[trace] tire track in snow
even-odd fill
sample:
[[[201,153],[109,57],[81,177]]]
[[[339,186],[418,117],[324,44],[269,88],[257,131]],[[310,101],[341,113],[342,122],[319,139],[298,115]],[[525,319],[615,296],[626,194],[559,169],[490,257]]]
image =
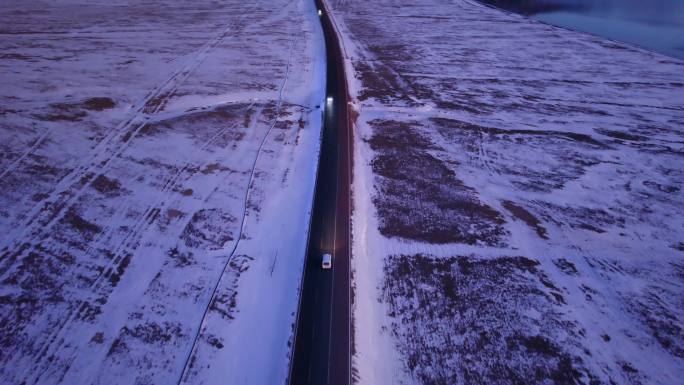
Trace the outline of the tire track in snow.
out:
[[[204,45],[189,63],[175,73],[164,83],[146,95],[141,102],[137,103],[136,113],[118,126],[113,133],[102,140],[95,148],[87,167],[82,166],[63,179],[58,186],[73,183],[66,189],[55,189],[50,197],[59,196],[63,192],[74,187],[83,177],[88,177],[87,182],[82,185],[59,210],[58,215],[36,231],[42,238],[36,241],[32,235],[33,244],[20,251],[14,262],[19,261],[50,234],[50,229],[64,217],[64,213],[74,205],[98,175],[103,174],[115,159],[128,148],[134,137],[148,122],[144,115],[158,113],[177,89],[205,59],[211,49],[217,46],[227,35],[229,28],[225,28],[221,33]],[[109,266],[105,267],[89,288],[96,291],[106,273],[125,258],[125,251],[136,243],[135,239],[129,240],[133,235],[137,235],[153,223],[155,218],[150,218],[158,204],[149,206],[136,225],[136,229],[127,235],[116,251]],[[41,348],[37,350],[38,357],[50,357],[40,352],[56,351],[60,348],[50,349],[58,341],[63,344],[64,339],[60,338],[81,312],[82,305],[90,300],[77,300],[75,307],[71,307],[69,314],[64,320],[47,338]],[[168,180],[162,189],[161,194],[166,197],[190,165],[187,163]],[[4,255],[9,254],[9,244],[14,240],[15,246],[19,246],[28,229],[23,227],[19,237],[7,237],[3,246]],[[41,225],[34,222],[42,214],[42,210],[36,213],[34,208],[34,215],[24,222],[24,226],[32,225],[36,227]],[[111,151],[107,146],[115,139],[129,135],[131,127],[135,127],[123,145],[115,143]],[[208,140],[201,148],[206,148],[226,131],[225,127]],[[47,364],[41,373],[31,373],[37,376],[33,382],[38,383],[41,377],[51,366]],[[3,269],[2,277],[12,273],[11,265]],[[50,132],[46,132],[32,147],[37,147]],[[150,102],[159,97],[160,102],[154,104],[152,110],[149,110]],[[97,158],[102,158],[103,147],[105,154],[112,153],[96,164]],[[46,358],[39,360],[31,369],[41,366]],[[34,206],[41,207],[47,203],[48,198]],[[253,107],[254,101],[247,109]],[[25,377],[28,382],[33,380]],[[160,199],[162,205],[165,199]]]
[[[12,173],[26,157],[32,154],[43,142],[47,137],[51,131],[51,129],[47,128],[44,133],[40,135],[37,139],[35,139],[34,143],[27,148],[21,155],[7,166],[0,174],[0,182],[6,176]]]
[[[9,254],[11,245],[15,249],[21,247],[23,239],[28,235],[34,244],[21,250],[15,261],[19,261],[32,250],[34,246],[49,236],[51,228],[64,217],[64,213],[74,206],[96,177],[107,172],[112,162],[128,148],[135,137],[148,123],[146,116],[159,112],[169,98],[173,96],[175,91],[205,59],[211,49],[217,46],[226,36],[231,27],[227,27],[199,49],[195,55],[184,67],[177,71],[161,85],[146,95],[137,105],[133,114],[97,144],[91,153],[91,158],[62,179],[57,185],[49,197],[37,203],[26,217],[23,222],[14,226],[15,232],[8,235],[0,245],[3,255]],[[10,267],[0,267],[0,274],[5,276]],[[154,106],[150,110],[150,103]],[[49,207],[53,209],[44,210]]]
[[[256,167],[264,146],[269,135],[277,123],[279,118],[283,99],[283,92],[288,80],[293,50],[295,41],[294,36],[290,42],[287,65],[284,78],[279,90],[275,114],[273,121],[259,145],[257,153],[251,167],[250,176],[245,190],[245,194],[243,202],[242,218],[238,233],[234,244],[226,260],[219,276],[212,290],[209,300],[205,306],[201,319],[195,333],[193,341],[184,363],[182,370],[176,384],[180,385],[188,374],[187,370],[193,355],[196,351],[198,341],[202,333],[202,327],[204,326],[209,309],[216,295],[221,282],[226,272],[228,266],[233,258],[242,237],[246,220],[249,197],[254,181],[256,171]]]
[[[112,276],[105,274],[109,271],[113,271],[126,256],[134,253],[137,245],[149,227],[155,224],[164,207],[171,201],[171,196],[175,191],[176,187],[189,179],[195,173],[187,174],[188,170],[193,166],[190,162],[186,162],[183,166],[167,178],[161,190],[158,194],[161,198],[157,199],[155,204],[149,205],[146,210],[142,213],[132,229],[118,245],[114,252],[109,265],[103,267],[102,271],[87,289],[92,293],[86,298],[76,300],[74,306],[70,310],[63,323],[57,326],[33,357],[38,360],[33,369],[44,364],[44,357],[49,357],[61,350],[65,343],[65,339],[73,323],[78,320],[81,313],[81,308],[84,304],[96,302],[98,297],[107,296],[113,288],[106,285],[106,279]],[[239,124],[235,124],[220,129],[200,146],[200,150],[205,151],[219,138],[228,131],[236,128]],[[39,383],[43,375],[49,370],[50,366],[45,364],[44,368],[36,378],[34,383]],[[254,101],[244,109],[245,114],[254,107],[257,101]],[[199,166],[198,170],[213,162],[214,158],[207,160]],[[113,232],[115,227],[110,224],[108,228],[109,234]],[[125,213],[129,206],[119,209],[119,213]],[[86,250],[86,255],[93,252],[94,246]]]
[[[478,130],[478,147],[480,156],[480,160],[487,170],[490,175],[494,175],[498,173],[492,168],[492,167],[488,159],[489,157],[488,153],[485,146],[485,135],[482,130]]]

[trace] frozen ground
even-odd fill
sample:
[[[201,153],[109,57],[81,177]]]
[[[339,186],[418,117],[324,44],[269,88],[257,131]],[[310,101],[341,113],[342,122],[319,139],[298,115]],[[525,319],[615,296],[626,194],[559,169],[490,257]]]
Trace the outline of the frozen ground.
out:
[[[356,111],[353,232],[355,304],[354,377],[360,383],[484,384],[555,383],[674,384],[684,378],[684,111],[684,62],[595,37],[560,29],[486,7],[471,1],[340,0],[329,2],[344,41]]]
[[[240,1],[7,1],[0,4],[0,301],[0,382],[10,384],[130,384],[183,383],[282,383],[286,376],[318,154],[325,66],[323,40],[312,0]]]

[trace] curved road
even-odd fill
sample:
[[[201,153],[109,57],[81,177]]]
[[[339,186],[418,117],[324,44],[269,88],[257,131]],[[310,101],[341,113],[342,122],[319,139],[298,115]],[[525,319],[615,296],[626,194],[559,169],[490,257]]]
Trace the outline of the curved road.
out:
[[[350,249],[350,196],[351,134],[348,109],[348,94],[341,50],[332,22],[327,13],[323,12],[321,20],[325,37],[327,61],[327,76],[324,126],[308,252],[305,264],[304,276],[289,384],[350,384],[350,275],[349,261]],[[333,252],[333,269],[321,270],[321,257],[324,252]],[[315,0],[318,9],[325,10],[322,0]]]

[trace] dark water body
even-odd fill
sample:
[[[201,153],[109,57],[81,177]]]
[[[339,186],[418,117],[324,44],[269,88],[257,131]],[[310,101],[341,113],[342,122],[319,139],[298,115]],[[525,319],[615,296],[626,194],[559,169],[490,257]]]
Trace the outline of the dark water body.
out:
[[[483,2],[525,15],[547,23],[637,45],[643,48],[679,58],[684,60],[684,0],[480,0]]]

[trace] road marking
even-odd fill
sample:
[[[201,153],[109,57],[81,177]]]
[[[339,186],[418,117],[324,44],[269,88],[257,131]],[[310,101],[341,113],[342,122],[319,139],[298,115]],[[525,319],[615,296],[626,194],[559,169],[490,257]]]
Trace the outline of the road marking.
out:
[[[332,333],[333,308],[334,296],[334,291],[335,271],[332,271],[331,290],[329,330],[328,351],[327,369],[326,378],[326,383],[330,384],[330,380],[329,376],[331,359],[330,361],[332,341],[333,340]],[[334,224],[333,241],[333,250],[337,249],[336,248],[337,220],[337,203],[339,195],[339,175],[340,159],[339,142],[338,140],[337,153],[337,159],[336,163],[338,172],[336,174],[335,204]]]

